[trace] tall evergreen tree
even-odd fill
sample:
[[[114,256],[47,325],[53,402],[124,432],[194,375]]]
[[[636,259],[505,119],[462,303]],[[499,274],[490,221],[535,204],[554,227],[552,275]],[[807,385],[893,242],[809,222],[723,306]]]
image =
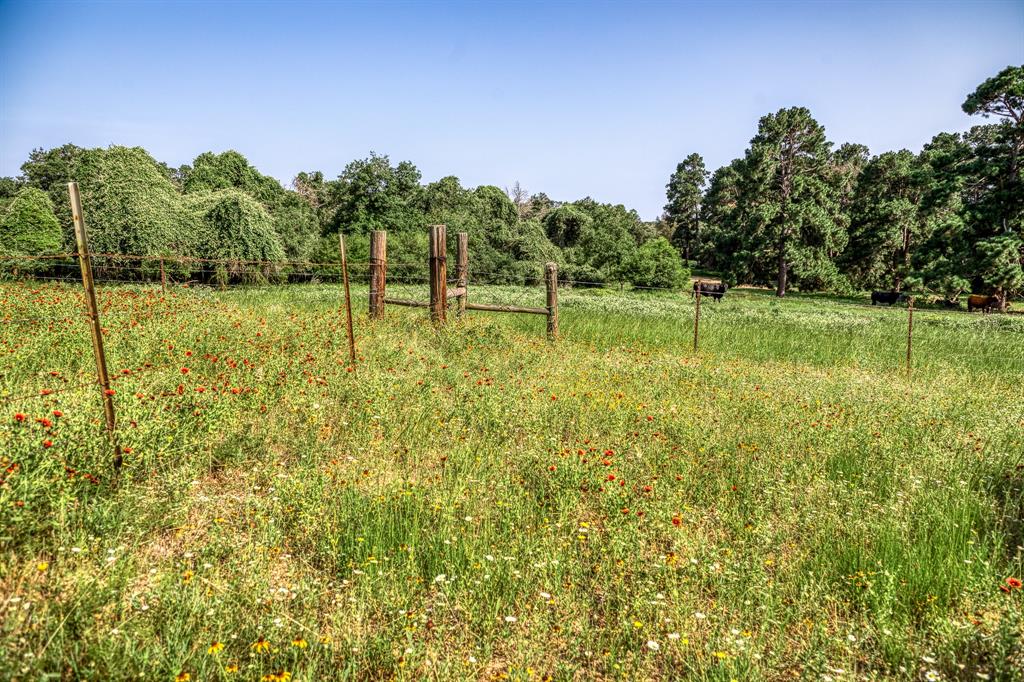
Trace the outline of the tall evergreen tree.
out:
[[[785,296],[791,272],[798,278],[819,284],[835,276],[835,267],[828,254],[840,250],[845,242],[845,233],[837,222],[838,207],[834,188],[828,180],[831,143],[826,140],[824,128],[812,118],[809,109],[794,106],[766,116],[760,120],[758,133],[751,141],[746,160],[747,174],[741,192],[741,206],[744,213],[746,238],[758,241],[758,248],[750,250],[757,259],[772,258],[775,262],[777,297]]]
[[[887,152],[870,160],[862,172],[854,194],[849,242],[841,263],[855,285],[866,288],[893,288],[899,291],[904,280],[911,274],[913,253],[927,237],[928,224],[923,218],[920,208],[924,188],[917,156],[907,149],[896,152]]]
[[[682,162],[678,164],[666,187],[667,203],[664,208],[665,218],[673,227],[672,242],[679,248],[687,262],[692,258],[700,239],[700,218],[703,193],[710,174],[706,169],[703,158],[698,153],[692,153]]]

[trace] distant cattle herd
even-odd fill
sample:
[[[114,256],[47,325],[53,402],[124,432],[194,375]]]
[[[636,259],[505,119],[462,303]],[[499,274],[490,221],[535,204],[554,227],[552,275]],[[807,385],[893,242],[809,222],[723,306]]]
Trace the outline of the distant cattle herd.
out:
[[[985,313],[1010,307],[1010,302],[1001,305],[1000,297],[993,295],[984,295],[972,294],[967,297],[967,309],[969,313],[979,310]],[[727,293],[728,285],[723,282],[709,282],[697,280],[693,283],[692,288],[691,299],[698,294],[704,297],[710,297],[718,303]],[[872,291],[870,295],[871,305],[886,305],[890,306],[907,301],[908,297],[906,293],[895,291]],[[954,300],[944,299],[937,303],[945,308],[960,309],[960,303]]]
[[[967,309],[969,313],[979,310],[986,314],[994,310],[1005,309],[1010,307],[1009,301],[1002,305],[999,297],[994,295],[986,295],[972,294],[967,297]],[[871,296],[871,305],[878,305],[885,304],[890,306],[908,299],[907,294],[894,291],[872,291]],[[944,299],[938,303],[943,307],[953,309],[960,309],[960,303],[954,300]]]

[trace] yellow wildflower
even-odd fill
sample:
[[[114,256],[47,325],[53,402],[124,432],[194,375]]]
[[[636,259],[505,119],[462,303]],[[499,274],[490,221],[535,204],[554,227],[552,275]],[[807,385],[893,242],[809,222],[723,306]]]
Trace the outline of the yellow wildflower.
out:
[[[291,646],[302,649],[306,648],[308,646],[308,642],[304,639],[300,637],[301,638],[296,638],[291,641]]]
[[[251,645],[251,649],[258,653],[269,652],[271,647],[270,642],[266,640],[262,637],[261,637]]]
[[[208,655],[214,655],[218,653],[224,649],[224,643],[219,641],[215,641],[210,644],[207,650]]]

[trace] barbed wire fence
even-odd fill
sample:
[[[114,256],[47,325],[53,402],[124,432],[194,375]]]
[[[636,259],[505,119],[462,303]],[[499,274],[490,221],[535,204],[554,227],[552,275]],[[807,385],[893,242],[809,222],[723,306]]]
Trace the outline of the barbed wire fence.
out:
[[[283,289],[302,290],[338,309],[330,324],[343,325],[348,317],[349,368],[355,367],[355,345],[351,322],[351,299],[317,285],[346,285],[350,281],[366,293],[369,319],[382,318],[389,306],[428,308],[433,323],[444,325],[451,307],[457,317],[473,311],[545,315],[549,339],[558,338],[558,294],[568,295],[570,307],[587,296],[642,293],[669,295],[681,311],[692,305],[692,352],[724,342],[716,327],[718,303],[725,294],[697,280],[690,288],[638,285],[620,281],[589,281],[560,276],[553,262],[515,273],[476,268],[471,261],[466,234],[457,235],[454,268],[449,269],[445,226],[432,226],[427,257],[421,260],[387,261],[386,231],[371,233],[369,261],[346,261],[342,238],[339,261],[264,260],[89,252],[83,220],[78,252],[37,256],[0,255],[0,275],[8,275],[16,287],[53,286],[57,292],[39,290],[40,301],[32,306],[6,306],[0,314],[0,330],[17,328],[19,334],[45,335],[51,344],[37,347],[29,360],[42,364],[47,348],[66,347],[94,328],[97,339],[117,338],[112,350],[112,374],[104,375],[105,353],[94,346],[96,375],[88,369],[87,351],[80,349],[71,371],[0,372],[0,379],[26,386],[25,390],[0,396],[0,403],[11,405],[34,399],[54,400],[65,393],[98,390],[107,406],[124,386],[131,394],[149,395],[138,382],[146,376],[174,371],[179,362],[172,354],[139,356],[141,349],[128,350],[131,329],[164,316],[182,292],[192,291],[218,306],[215,292],[231,290],[234,304],[246,302],[245,294]],[[1024,343],[1018,352],[993,351],[982,333],[964,345],[965,352],[1018,372],[1024,365]],[[932,311],[915,308],[913,300],[907,307],[905,371],[912,371],[915,354],[928,356],[928,343],[916,346],[912,326],[936,322]],[[805,340],[776,329],[766,330],[767,343],[797,357]],[[218,332],[216,325],[196,326],[193,319],[193,338],[217,339],[229,344],[215,353],[227,357],[239,353],[230,336]],[[112,417],[106,427],[116,452],[124,428]],[[846,301],[829,304],[853,308],[876,308],[869,304]],[[124,300],[145,301],[148,308],[124,306]],[[686,322],[679,326],[683,339],[690,335]],[[61,301],[61,305],[47,306],[47,296]],[[880,341],[893,346],[894,336]],[[96,298],[95,309],[89,306],[90,297]],[[615,306],[630,306],[618,299]]]

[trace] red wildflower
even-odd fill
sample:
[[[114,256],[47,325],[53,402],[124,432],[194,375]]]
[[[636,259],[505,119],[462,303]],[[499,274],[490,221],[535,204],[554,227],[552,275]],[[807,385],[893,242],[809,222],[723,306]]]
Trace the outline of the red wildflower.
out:
[[[63,416],[63,413],[59,410],[54,410],[52,413],[55,418],[59,418]]]
[[[21,413],[15,413],[14,417],[15,421],[19,422],[23,422],[26,418],[26,415]]]
[[[105,389],[104,394],[108,396],[112,396],[116,394],[116,391],[113,389]]]
[[[1006,584],[1013,589],[1021,589],[1022,585],[1022,581],[1015,577],[1008,577],[1006,580]]]
[[[676,516],[673,516],[672,521],[673,525],[677,526],[681,526],[682,522],[682,518],[678,515],[674,515]]]
[[[190,370],[189,369],[188,367],[182,367],[181,370],[180,370],[183,375],[188,374]]]
[[[53,444],[51,440],[47,439],[42,442],[43,449],[44,448],[48,448],[52,447]]]
[[[616,477],[615,476],[614,474],[609,474],[606,480],[609,481],[614,481]]]
[[[46,418],[39,418],[35,421],[40,424],[44,426],[46,428],[48,428],[52,426],[52,422],[50,419]]]

